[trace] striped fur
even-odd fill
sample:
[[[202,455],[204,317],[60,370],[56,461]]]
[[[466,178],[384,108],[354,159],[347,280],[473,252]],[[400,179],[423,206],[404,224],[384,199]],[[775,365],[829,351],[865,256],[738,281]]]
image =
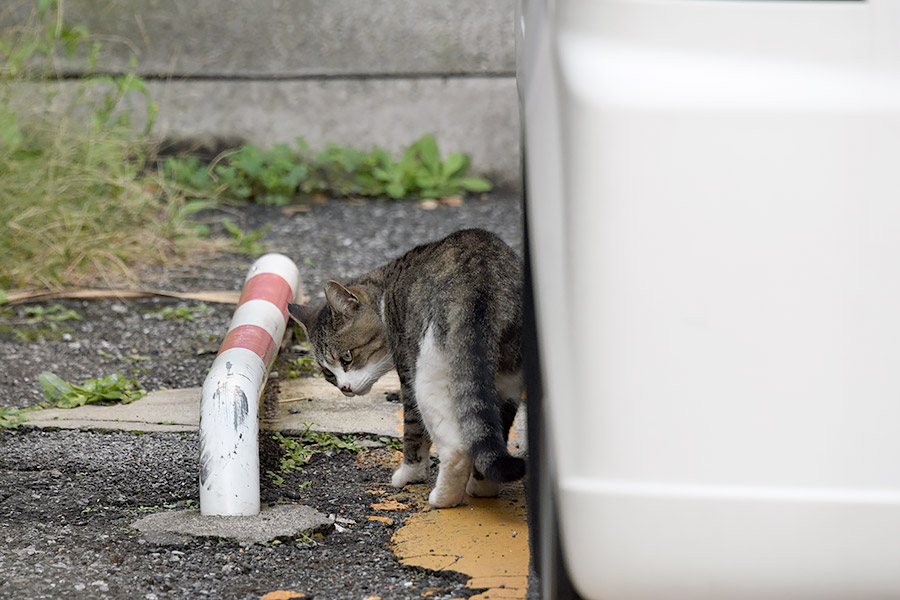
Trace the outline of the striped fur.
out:
[[[433,440],[441,462],[437,482],[429,500],[435,506],[453,506],[461,503],[467,490],[470,495],[496,495],[497,483],[521,478],[526,470],[523,459],[511,456],[505,446],[521,393],[521,263],[514,251],[495,235],[478,229],[459,231],[442,240],[414,248],[403,256],[345,285],[330,281],[325,288],[326,304],[319,306],[290,306],[290,313],[307,328],[317,359],[326,377],[347,395],[367,393],[373,377],[382,375],[389,363],[395,366],[401,379],[404,414],[403,463],[393,475],[392,484],[398,487],[427,478],[430,463],[429,450]],[[369,382],[356,389],[354,381]]]

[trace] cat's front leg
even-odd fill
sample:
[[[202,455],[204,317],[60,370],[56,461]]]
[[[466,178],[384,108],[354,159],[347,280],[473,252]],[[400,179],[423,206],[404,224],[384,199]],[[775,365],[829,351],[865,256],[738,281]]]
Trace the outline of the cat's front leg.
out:
[[[430,466],[430,451],[431,441],[418,409],[414,392],[408,373],[404,370],[399,370],[401,382],[401,393],[403,405],[404,424],[403,439],[403,459],[401,465],[394,472],[391,481],[392,486],[400,488],[409,483],[421,482],[427,479]]]

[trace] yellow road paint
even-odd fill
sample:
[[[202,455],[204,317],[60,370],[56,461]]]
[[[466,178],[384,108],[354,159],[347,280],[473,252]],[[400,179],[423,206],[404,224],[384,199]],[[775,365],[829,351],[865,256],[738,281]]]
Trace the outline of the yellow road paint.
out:
[[[394,500],[390,500],[380,503],[372,503],[371,506],[373,509],[387,511],[407,510],[409,507],[408,505]]]
[[[371,521],[381,522],[388,525],[393,525],[394,521],[392,518],[388,517],[371,515],[367,518]]]
[[[297,600],[306,598],[305,594],[299,592],[282,590],[278,590],[267,593],[259,599],[261,600]]]
[[[487,590],[471,598],[477,600],[522,599],[526,598],[529,555],[527,521],[524,486],[519,482],[505,485],[501,496],[495,499],[469,499],[469,505],[449,509],[427,510],[414,514],[392,537],[392,548],[402,564],[436,570],[450,570],[468,575],[467,588]]]

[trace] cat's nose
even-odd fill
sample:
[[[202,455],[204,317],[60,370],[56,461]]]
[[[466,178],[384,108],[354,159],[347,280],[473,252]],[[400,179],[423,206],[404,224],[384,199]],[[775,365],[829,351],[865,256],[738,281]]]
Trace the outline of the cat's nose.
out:
[[[349,384],[345,385],[340,388],[342,392],[349,393],[352,391],[351,388]]]

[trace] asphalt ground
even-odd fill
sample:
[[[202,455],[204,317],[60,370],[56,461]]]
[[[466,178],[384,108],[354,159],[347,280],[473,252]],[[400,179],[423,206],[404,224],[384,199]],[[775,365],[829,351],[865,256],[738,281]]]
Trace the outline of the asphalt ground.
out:
[[[19,428],[0,435],[0,598],[260,598],[282,589],[315,598],[466,598],[480,589],[466,586],[469,576],[402,562],[391,548],[391,538],[400,527],[423,509],[427,486],[395,492],[385,487],[397,456],[390,444],[357,453],[319,452],[304,469],[272,477],[286,451],[271,435],[261,436],[261,495],[266,507],[306,505],[331,518],[339,526],[262,544],[249,544],[222,538],[148,534],[133,528],[139,519],[167,511],[190,511],[198,506],[197,434],[192,432],[147,433]],[[0,317],[0,406],[29,406],[41,400],[37,374],[49,369],[74,383],[120,370],[149,390],[200,386],[230,317],[232,307],[210,303],[191,320],[162,319],[161,308],[196,307],[194,302],[157,298],[141,300],[60,301],[61,306],[78,312],[82,320],[30,323],[24,307],[12,307]],[[462,227],[481,227],[494,231],[521,250],[520,199],[514,196],[492,195],[467,201],[461,206],[424,210],[415,203],[330,201],[290,215],[271,207],[248,207],[203,215],[216,227],[227,217],[247,232],[270,226],[264,238],[269,251],[284,252],[298,263],[305,291],[313,296],[326,280],[348,278],[380,264],[417,244],[435,239]],[[252,258],[224,253],[188,263],[147,270],[142,276],[141,287],[185,291],[239,289]],[[393,512],[373,515],[374,496],[389,493]]]

